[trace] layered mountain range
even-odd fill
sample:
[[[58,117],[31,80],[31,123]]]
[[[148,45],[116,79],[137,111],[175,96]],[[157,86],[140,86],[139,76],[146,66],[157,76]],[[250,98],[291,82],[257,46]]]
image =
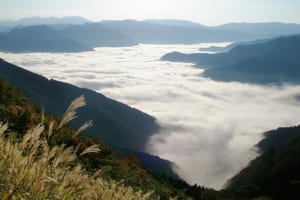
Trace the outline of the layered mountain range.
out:
[[[291,36],[284,36],[263,42],[259,41],[244,45],[237,45],[227,52],[214,54],[203,53],[185,54],[177,52],[173,52],[165,55],[161,58],[164,60],[195,63],[197,66],[205,69],[203,75],[212,79],[222,81],[236,81],[254,83],[281,83],[286,82],[295,83],[299,83],[300,67],[299,55],[300,49],[300,35],[293,35]]]
[[[37,26],[32,26],[21,28],[16,28],[9,32],[0,36],[0,51],[17,53],[24,52],[73,52],[92,51],[93,49],[88,46],[81,43],[64,37],[60,32],[53,29],[45,25],[35,25]]]
[[[218,26],[206,26],[193,22],[181,20],[146,20],[142,21],[128,20],[115,21],[111,20],[98,22],[96,23],[80,17],[50,18],[45,18],[34,17],[13,21],[0,21],[0,50],[11,52],[42,52],[46,51],[53,52],[75,52],[92,50],[92,48],[105,46],[110,47],[118,47],[131,46],[139,44],[194,44],[206,42],[231,42],[246,41],[269,38],[300,33],[300,25],[296,24],[270,23],[238,23],[226,24]],[[43,31],[37,35],[38,29],[42,29],[40,25],[43,25]],[[61,47],[56,44],[62,43]],[[49,45],[52,41],[53,45]]]

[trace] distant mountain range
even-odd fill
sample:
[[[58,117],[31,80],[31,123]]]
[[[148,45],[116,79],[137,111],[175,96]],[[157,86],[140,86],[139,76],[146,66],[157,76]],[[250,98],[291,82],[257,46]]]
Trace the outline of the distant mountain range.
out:
[[[37,26],[32,26],[21,28],[16,28],[8,33],[0,35],[0,51],[9,52],[13,52],[17,53],[22,52],[75,52],[88,51],[92,51],[93,49],[85,45],[73,40],[67,38],[63,36],[60,32],[56,31],[45,25],[35,25]]]
[[[191,25],[191,22],[175,21],[170,22],[157,20],[158,21],[145,21],[126,20],[122,21],[106,21],[100,22],[105,26],[112,30],[117,31],[125,35],[138,43],[151,44],[192,44],[204,42],[216,42],[229,41],[242,40],[243,38],[241,34],[233,32],[229,30],[218,30],[216,31],[198,24]]]
[[[212,27],[212,29],[217,30],[227,30],[236,31],[242,33],[246,36],[247,34],[249,40],[253,40],[265,38],[271,38],[286,35],[299,34],[300,32],[300,25],[298,24],[288,23],[271,22],[267,23],[231,23],[225,24],[218,26]]]
[[[163,60],[190,62],[196,63],[199,66],[206,69],[203,75],[216,80],[225,81],[235,81],[255,83],[279,83],[284,82],[299,83],[300,69],[300,62],[299,58],[300,54],[300,35],[281,37],[262,43],[254,43],[250,45],[240,45],[235,47],[227,53],[211,54],[195,53],[197,54],[184,54],[175,52],[162,56]]]
[[[131,46],[139,44],[194,44],[208,42],[233,42],[248,41],[268,38],[272,38],[284,35],[300,34],[300,24],[268,23],[238,23],[226,24],[219,26],[205,26],[198,23],[182,20],[175,20],[169,19],[161,20],[153,19],[141,21],[131,20],[124,20],[118,21],[108,20],[95,23],[83,18],[79,17],[51,18],[45,18],[33,17],[14,21],[0,21],[0,32],[7,32],[6,36],[9,37],[11,32],[8,31],[17,28],[21,29],[28,26],[46,25],[55,30],[61,32],[66,39],[72,40],[87,46],[90,48],[103,46],[114,47]],[[28,36],[28,41],[34,41],[32,37]],[[43,41],[39,41],[39,45],[43,46]],[[1,33],[0,37],[3,38],[3,33]],[[71,44],[69,49],[72,49]],[[27,47],[23,45],[25,49]],[[31,49],[26,50],[31,51]]]
[[[72,52],[93,51],[93,47],[108,46],[112,47],[131,46],[137,45],[138,44],[116,31],[112,31],[100,24],[94,23],[88,23],[81,25],[64,25],[60,26],[61,30],[57,30],[46,25],[39,25],[15,28],[7,33],[0,33],[0,51],[20,53],[21,52]]]
[[[49,80],[43,77],[25,70],[0,59],[0,77],[6,80],[22,90],[26,96],[32,100],[36,105],[43,106],[47,112],[62,116],[70,102],[81,95],[84,95],[86,99],[87,105],[78,112],[80,118],[76,119],[72,125],[77,128],[87,121],[92,119],[94,122],[94,126],[90,128],[87,133],[92,133],[99,137],[106,144],[139,151],[143,151],[146,143],[151,136],[160,129],[154,118],[138,110],[121,103],[108,98],[103,95],[87,89],[79,88],[69,84],[53,80]]]
[[[87,24],[79,25],[73,25],[65,28],[61,30],[61,32],[65,37],[79,42],[88,46],[94,47],[109,46],[115,47],[126,46],[133,46],[138,44],[127,37],[116,31],[113,31],[107,28],[106,27],[99,23],[85,23]]]
[[[127,36],[138,43],[159,44],[192,44],[204,42],[229,42],[246,41],[276,37],[283,35],[288,35],[300,33],[300,24],[268,23],[238,23],[226,24],[219,26],[213,26],[211,27],[188,21],[180,20],[171,20],[167,19],[165,20],[153,20],[137,21],[133,20],[113,21],[102,21],[101,23],[113,30],[115,30]]]
[[[200,27],[205,28],[209,28],[208,26],[202,25],[198,23],[193,22],[186,20],[167,19],[146,19],[148,20],[144,20],[143,22],[155,24],[165,25],[169,26],[186,27],[191,27],[198,28]]]
[[[76,16],[69,16],[60,18],[54,17],[32,17],[24,18],[17,20],[4,20],[0,21],[0,31],[8,31],[16,27],[21,27],[39,25],[47,25],[66,24],[84,24],[90,22],[90,21],[82,17]]]

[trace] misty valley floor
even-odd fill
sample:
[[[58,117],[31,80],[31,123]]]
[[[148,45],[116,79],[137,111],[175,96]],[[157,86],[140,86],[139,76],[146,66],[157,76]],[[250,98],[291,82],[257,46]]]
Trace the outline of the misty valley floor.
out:
[[[97,48],[95,52],[73,53],[38,53],[16,54],[0,53],[1,58],[47,77],[71,83],[75,85],[92,89],[144,111],[156,117],[163,129],[149,141],[148,150],[152,153],[175,162],[179,167],[175,168],[181,177],[191,183],[196,183],[218,189],[222,187],[226,182],[230,178],[240,170],[252,159],[258,154],[253,147],[262,137],[262,132],[282,126],[291,126],[299,123],[300,100],[296,98],[300,95],[300,86],[285,85],[281,86],[264,86],[245,84],[235,82],[227,83],[217,82],[201,77],[202,69],[194,67],[192,64],[160,61],[161,56],[172,51],[178,51],[186,53],[196,53],[200,47],[208,46],[208,44],[200,44],[198,45],[140,45],[132,47],[116,48]]]

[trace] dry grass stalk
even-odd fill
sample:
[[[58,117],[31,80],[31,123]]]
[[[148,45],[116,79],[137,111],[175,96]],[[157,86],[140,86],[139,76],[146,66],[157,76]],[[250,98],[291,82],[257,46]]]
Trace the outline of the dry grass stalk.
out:
[[[93,125],[93,121],[91,120],[86,122],[76,131],[77,132],[73,135],[75,136],[79,134]]]
[[[85,106],[86,104],[84,96],[83,95],[72,101],[72,102],[65,113],[57,129],[59,129],[70,121],[78,117],[76,115],[76,110],[81,107]]]
[[[98,144],[94,144],[96,145],[92,145],[86,148],[80,155],[81,156],[82,156],[89,153],[96,153],[100,152],[100,149]]]

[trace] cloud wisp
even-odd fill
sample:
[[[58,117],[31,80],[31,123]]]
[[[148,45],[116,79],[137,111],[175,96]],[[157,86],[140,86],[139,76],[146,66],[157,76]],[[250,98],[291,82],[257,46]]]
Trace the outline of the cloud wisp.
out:
[[[207,46],[207,44],[199,45],[141,45],[133,47],[117,48],[99,48],[94,52],[58,54],[41,53],[21,54],[14,54],[0,53],[0,57],[46,77],[68,82],[78,86],[90,88],[144,111],[156,117],[163,128],[160,133],[153,136],[148,144],[148,151],[175,162],[179,168],[175,168],[181,177],[191,183],[196,183],[218,189],[222,188],[226,181],[244,167],[252,159],[258,154],[253,147],[262,137],[262,132],[282,126],[289,126],[298,124],[300,120],[300,107],[299,96],[300,86],[285,85],[281,86],[260,86],[234,82],[228,83],[217,82],[201,77],[202,70],[187,63],[166,62],[158,60],[162,55],[171,51],[179,51],[189,53],[196,52],[199,47]]]

